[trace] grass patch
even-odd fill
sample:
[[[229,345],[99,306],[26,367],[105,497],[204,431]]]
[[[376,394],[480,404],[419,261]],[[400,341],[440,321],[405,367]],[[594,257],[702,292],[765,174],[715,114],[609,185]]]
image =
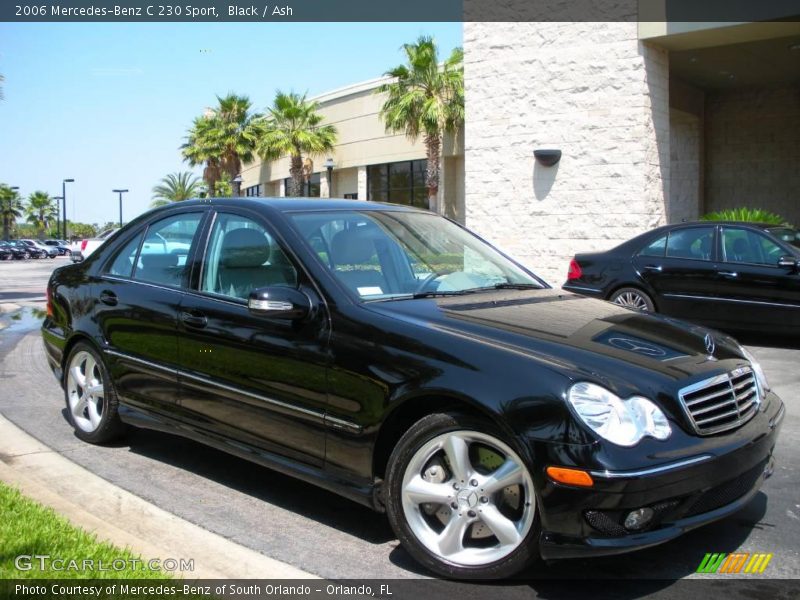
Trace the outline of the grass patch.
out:
[[[129,551],[98,540],[96,536],[72,525],[64,518],[53,511],[23,496],[19,491],[0,482],[0,579],[128,579],[169,579],[170,575],[162,571],[149,569],[147,561]],[[49,556],[43,568],[38,559],[32,560],[23,559],[24,570],[19,569],[15,563],[18,556]],[[84,569],[84,561],[92,561],[93,570]],[[98,570],[100,563],[109,570]],[[52,565],[56,558],[64,562]],[[123,562],[125,569],[116,570]]]

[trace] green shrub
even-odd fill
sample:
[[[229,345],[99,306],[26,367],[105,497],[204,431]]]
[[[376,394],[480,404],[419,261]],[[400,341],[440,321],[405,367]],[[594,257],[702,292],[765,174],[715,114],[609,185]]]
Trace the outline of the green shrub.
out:
[[[721,211],[709,213],[701,217],[702,220],[713,221],[738,221],[764,223],[780,225],[786,222],[784,218],[774,213],[761,209],[757,209],[742,207],[727,209]]]

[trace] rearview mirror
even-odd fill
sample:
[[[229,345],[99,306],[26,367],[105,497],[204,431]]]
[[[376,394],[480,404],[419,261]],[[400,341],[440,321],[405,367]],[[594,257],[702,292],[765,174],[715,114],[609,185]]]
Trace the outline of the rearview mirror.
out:
[[[265,317],[298,320],[306,318],[311,312],[312,304],[311,299],[304,293],[294,288],[277,286],[259,288],[250,292],[248,300],[248,308],[253,313]]]
[[[796,269],[800,268],[800,260],[792,256],[787,255],[779,258],[778,261],[778,265],[779,267]]]

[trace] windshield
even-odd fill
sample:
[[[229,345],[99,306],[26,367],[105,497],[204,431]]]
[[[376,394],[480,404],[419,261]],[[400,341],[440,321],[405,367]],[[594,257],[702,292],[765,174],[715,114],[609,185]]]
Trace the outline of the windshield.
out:
[[[426,213],[398,211],[332,211],[291,214],[291,219],[321,261],[343,285],[365,300],[373,300],[436,295],[452,295],[506,287],[544,287],[536,278],[464,229],[439,216]]]
[[[800,231],[790,227],[778,227],[767,230],[779,239],[792,245],[796,248],[800,248]]]

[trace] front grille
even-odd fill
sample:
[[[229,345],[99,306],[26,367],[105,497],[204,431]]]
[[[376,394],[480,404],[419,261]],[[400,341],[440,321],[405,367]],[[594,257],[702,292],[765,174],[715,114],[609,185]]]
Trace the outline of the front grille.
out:
[[[741,426],[757,413],[759,402],[759,395],[754,373],[750,367],[744,366],[732,371],[700,382],[680,390],[679,397],[685,411],[696,432],[703,435],[709,435]]]
[[[705,513],[727,505],[747,494],[756,484],[763,473],[767,464],[766,459],[736,478],[704,492],[692,504],[688,509],[685,515],[687,517]]]

